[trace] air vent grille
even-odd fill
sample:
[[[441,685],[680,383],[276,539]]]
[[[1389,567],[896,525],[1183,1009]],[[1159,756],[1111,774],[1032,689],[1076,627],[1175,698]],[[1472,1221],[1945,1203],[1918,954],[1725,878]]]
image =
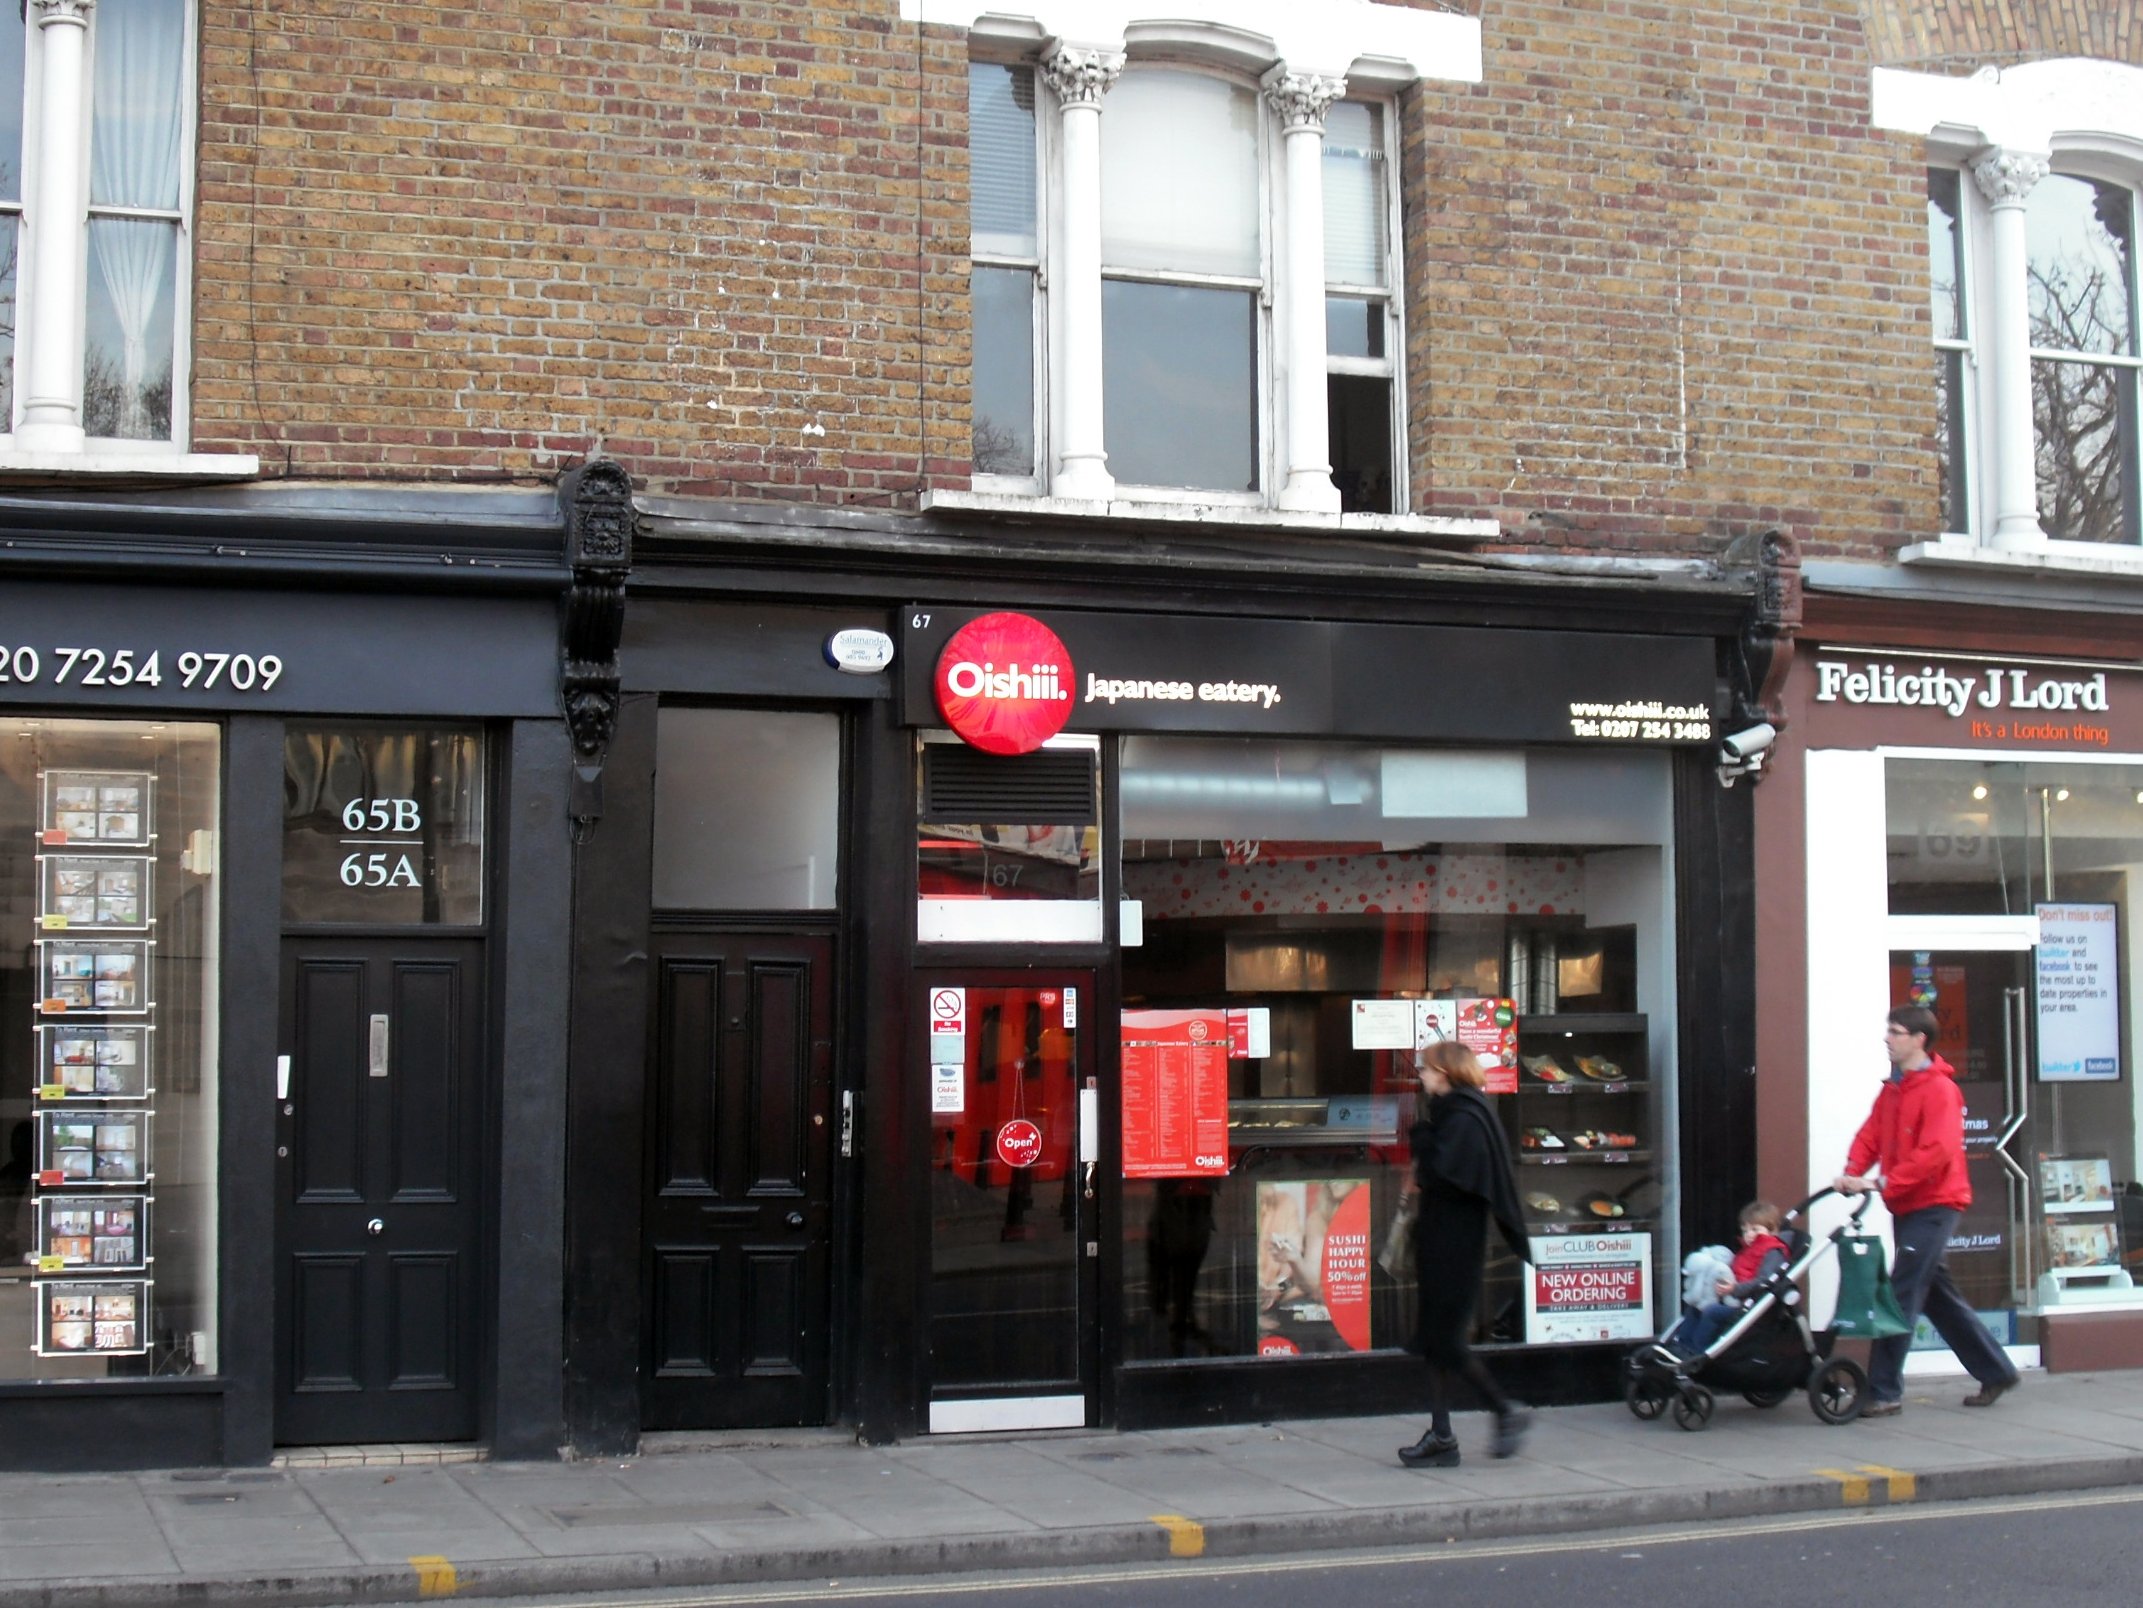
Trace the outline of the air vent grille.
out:
[[[1046,749],[1022,756],[995,756],[970,747],[932,743],[923,752],[923,820],[940,823],[1090,825],[1096,822],[1095,752],[1082,749]]]

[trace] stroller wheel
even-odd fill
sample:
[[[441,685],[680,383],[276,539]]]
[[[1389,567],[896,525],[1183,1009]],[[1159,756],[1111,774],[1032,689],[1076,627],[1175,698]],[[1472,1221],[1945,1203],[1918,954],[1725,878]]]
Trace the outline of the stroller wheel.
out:
[[[1750,1405],[1762,1409],[1774,1408],[1784,1402],[1793,1392],[1792,1387],[1776,1387],[1768,1389],[1747,1391],[1743,1393],[1745,1399]]]
[[[1666,1409],[1673,1394],[1672,1389],[1655,1379],[1633,1376],[1626,1384],[1625,1395],[1626,1404],[1633,1415],[1643,1421],[1657,1420]]]
[[[1808,1386],[1808,1394],[1813,1411],[1822,1422],[1832,1425],[1847,1424],[1857,1418],[1866,1402],[1868,1383],[1866,1375],[1858,1364],[1847,1358],[1833,1357],[1817,1369]]]
[[[1673,1403],[1673,1417],[1677,1426],[1685,1431],[1696,1432],[1706,1427],[1714,1409],[1714,1398],[1711,1392],[1701,1385],[1688,1385],[1675,1396]]]

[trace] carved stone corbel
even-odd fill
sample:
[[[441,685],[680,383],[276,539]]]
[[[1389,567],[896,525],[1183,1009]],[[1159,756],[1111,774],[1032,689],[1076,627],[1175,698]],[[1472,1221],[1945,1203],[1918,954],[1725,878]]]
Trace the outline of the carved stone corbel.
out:
[[[1797,543],[1788,533],[1776,529],[1731,544],[1726,555],[1729,565],[1752,571],[1753,593],[1750,610],[1732,653],[1732,707],[1728,722],[1729,732],[1764,723],[1782,733],[1789,723],[1782,697],[1803,616],[1801,559]],[[1761,768],[1749,769],[1752,782],[1761,780]]]
[[[631,565],[635,520],[630,475],[613,461],[598,459],[561,477],[559,492],[572,580],[561,602],[561,702],[574,750],[574,772],[569,809],[578,838],[584,839],[602,813],[602,769],[618,715],[620,686],[618,654],[625,614],[625,584]]]

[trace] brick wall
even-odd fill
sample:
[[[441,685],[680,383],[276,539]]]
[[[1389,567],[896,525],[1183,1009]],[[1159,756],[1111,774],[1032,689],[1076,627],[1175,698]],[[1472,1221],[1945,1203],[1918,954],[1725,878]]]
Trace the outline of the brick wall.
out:
[[[1864,0],[1869,47],[1879,65],[1958,72],[1990,63],[2005,64],[2031,59],[2087,56],[2143,65],[2143,5],[2128,0]]]
[[[1599,5],[1502,4],[1489,9],[1482,86],[1417,92],[1407,115],[1408,259],[1424,268],[1410,304],[1409,363],[1427,393],[1412,418],[1416,499],[1437,510],[1488,512],[1523,544],[1700,549],[1750,529],[1784,525],[1816,552],[1888,548],[1936,528],[1924,259],[1924,182],[1917,154],[1868,128],[1868,58],[1854,4],[1607,2]]]
[[[964,485],[967,423],[965,45],[956,33],[900,24],[895,0],[773,4],[734,0],[483,0],[383,8],[371,0],[204,0],[194,419],[199,449],[256,451],[275,474],[424,479],[546,478],[601,447],[656,491],[907,507],[923,485]],[[1485,83],[1417,88],[1402,106],[1414,507],[1499,518],[1514,545],[1705,551],[1746,530],[1783,524],[1816,552],[1880,553],[1936,529],[1921,160],[1913,142],[1868,129],[1870,57],[2134,41],[2133,8],[2071,0],[2018,15],[2008,0],[1931,7],[1846,0],[1507,0],[1484,8]],[[1955,23],[1929,43],[1928,12]]]
[[[900,26],[892,0],[851,6],[696,0],[484,0],[381,7],[375,0],[204,1],[194,417],[198,449],[259,451],[267,470],[309,476],[486,479],[549,476],[603,446],[644,482],[681,492],[903,503],[926,473],[952,474],[964,452],[964,217],[946,212],[964,168],[962,46]],[[927,257],[918,242],[933,234],[953,244]]]

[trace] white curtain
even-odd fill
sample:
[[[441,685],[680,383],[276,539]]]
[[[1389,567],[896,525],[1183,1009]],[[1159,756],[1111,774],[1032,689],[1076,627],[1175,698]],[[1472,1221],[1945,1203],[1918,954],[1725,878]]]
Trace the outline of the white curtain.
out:
[[[185,23],[184,0],[101,0],[95,14],[91,181],[92,206],[178,210],[182,150]],[[176,263],[177,225],[160,219],[94,219],[89,233],[92,263],[120,330],[122,398],[118,434],[132,438],[152,434],[143,392],[151,376],[147,337],[159,301],[172,290]]]

